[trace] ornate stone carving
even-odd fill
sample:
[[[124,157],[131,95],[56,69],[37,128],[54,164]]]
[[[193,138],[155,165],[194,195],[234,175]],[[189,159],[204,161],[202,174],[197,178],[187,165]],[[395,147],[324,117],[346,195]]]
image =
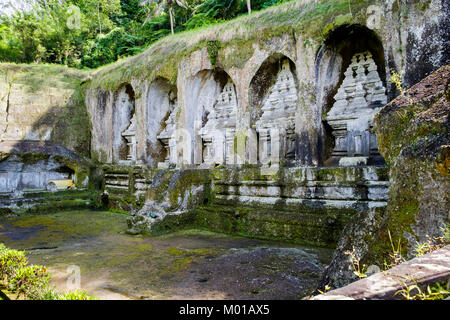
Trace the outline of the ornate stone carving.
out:
[[[137,161],[136,160],[136,127],[135,123],[136,121],[136,117],[134,113],[129,124],[129,125],[126,130],[122,132],[122,136],[127,140],[128,150],[127,160],[133,162]]]
[[[157,137],[162,144],[166,150],[166,156],[164,162],[157,165],[161,168],[167,167],[171,164],[176,164],[176,139],[174,135],[176,128],[176,118],[178,111],[179,113],[179,108],[176,104],[176,98],[173,106],[172,104],[172,108],[169,114],[169,116],[165,122],[165,127]]]
[[[216,102],[208,116],[206,124],[201,128],[200,133],[203,143],[203,161],[206,165],[223,164],[235,164],[235,158],[234,147],[237,105],[237,99],[234,84],[229,80],[222,91],[217,98]]]
[[[282,60],[282,66],[277,76],[277,80],[269,92],[268,97],[263,101],[262,114],[260,118],[255,124],[256,131],[259,133],[259,160],[264,165],[269,162],[273,165],[278,165],[281,160],[289,162],[295,160],[295,114],[297,107],[297,103],[298,95],[294,77],[290,69],[289,59]]]
[[[335,97],[335,103],[327,115],[326,119],[332,128],[335,139],[335,146],[331,156],[338,157],[351,157],[358,158],[358,164],[363,164],[372,155],[377,155],[378,151],[376,137],[372,130],[374,116],[387,102],[386,91],[377,71],[377,67],[370,52],[354,54],[351,63],[345,72],[345,77]],[[348,165],[354,163],[348,159],[340,159],[340,165]]]

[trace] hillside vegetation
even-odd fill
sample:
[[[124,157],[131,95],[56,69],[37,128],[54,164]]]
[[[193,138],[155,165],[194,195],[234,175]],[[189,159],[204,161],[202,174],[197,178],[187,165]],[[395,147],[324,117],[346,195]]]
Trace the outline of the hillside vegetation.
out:
[[[115,61],[121,57],[133,55],[144,51],[149,45],[171,33],[169,10],[172,6],[175,33],[199,28],[229,20],[247,13],[246,0],[188,0],[178,1],[183,7],[171,1],[156,0],[37,0],[35,5],[28,11],[18,10],[12,14],[0,13],[0,61],[19,63],[55,63],[77,68],[95,68]],[[252,10],[258,10],[290,0],[252,0]]]

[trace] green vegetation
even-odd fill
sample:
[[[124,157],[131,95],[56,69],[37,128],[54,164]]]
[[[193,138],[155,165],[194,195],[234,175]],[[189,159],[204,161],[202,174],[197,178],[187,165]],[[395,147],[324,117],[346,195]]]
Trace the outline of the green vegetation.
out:
[[[426,289],[422,289],[418,284],[414,283],[414,284],[408,286],[406,285],[400,290],[395,295],[402,295],[405,300],[443,300],[450,296],[450,292],[448,284],[447,285],[439,283],[436,283],[432,285],[427,285]]]
[[[401,295],[406,300],[442,300],[450,296],[450,290],[448,281],[444,284],[438,282],[433,284],[427,285],[425,289],[423,285],[416,282],[414,278],[408,279],[413,283],[408,285],[405,281],[402,281],[402,289],[397,291],[395,295]],[[444,247],[450,244],[450,225],[443,223],[441,230],[442,234],[441,236],[433,237],[428,236],[426,241],[421,243],[417,242],[414,251],[416,257],[419,257]],[[391,247],[391,251],[385,259],[384,268],[384,272],[406,261],[402,253],[401,241],[394,243],[390,232],[388,229],[389,240]],[[354,247],[352,251],[346,251],[345,254],[349,255],[354,274],[361,279],[367,277],[366,273],[368,268],[366,264],[361,264],[361,259],[356,257],[355,250]]]
[[[176,83],[178,67],[181,61],[189,56],[194,52],[208,47],[208,41],[214,41],[220,44],[215,63],[216,66],[226,69],[243,66],[250,58],[256,49],[266,47],[271,38],[298,34],[305,39],[310,39],[311,47],[314,48],[322,43],[327,35],[323,33],[324,27],[331,24],[336,28],[344,21],[341,19],[336,20],[337,16],[349,14],[349,0],[324,0],[308,3],[293,0],[258,11],[253,11],[250,15],[246,14],[225,22],[176,33],[159,40],[153,44],[144,52],[130,59],[124,59],[95,71],[91,79],[86,85],[90,88],[100,88],[104,90],[116,90],[121,84],[130,82],[132,78],[151,81],[157,77],[167,78],[172,83]],[[350,1],[352,14],[351,21],[345,19],[345,23],[364,24],[367,17],[367,7],[372,4],[375,0]]]
[[[49,280],[51,279],[51,275],[44,266],[34,265],[29,265],[24,251],[12,250],[0,243],[0,283],[4,283],[7,290],[15,295],[16,299],[43,300],[93,300],[97,298],[88,296],[85,292],[76,291],[62,294],[55,291],[49,284]]]
[[[95,68],[115,61],[120,57],[134,55],[140,53],[152,43],[172,33],[195,29],[222,22],[247,13],[247,5],[245,0],[183,0],[183,6],[173,5],[174,1],[154,0],[143,1],[139,0],[46,0],[36,2],[35,6],[27,11],[19,11],[9,16],[0,13],[0,61],[20,63],[56,63],[78,68]],[[251,7],[256,11],[288,0],[254,0]]]

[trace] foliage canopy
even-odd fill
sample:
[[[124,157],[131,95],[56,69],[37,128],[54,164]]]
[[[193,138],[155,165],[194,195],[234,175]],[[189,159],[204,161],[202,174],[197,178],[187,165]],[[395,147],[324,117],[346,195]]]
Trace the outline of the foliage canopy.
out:
[[[0,62],[27,63],[55,63],[77,68],[95,68],[115,61],[122,57],[138,54],[146,49],[149,45],[171,33],[169,10],[171,5],[174,23],[174,32],[194,29],[232,19],[247,12],[246,0],[183,0],[184,7],[178,5],[172,6],[172,0],[56,0],[36,0],[31,9],[23,11],[18,10],[11,14],[0,13]],[[290,0],[252,0],[252,10],[258,10]]]

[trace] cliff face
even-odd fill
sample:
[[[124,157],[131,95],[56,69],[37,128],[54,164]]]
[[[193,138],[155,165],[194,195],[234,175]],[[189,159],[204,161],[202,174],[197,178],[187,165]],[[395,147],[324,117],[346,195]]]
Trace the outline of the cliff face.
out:
[[[41,190],[46,188],[49,181],[56,179],[72,179],[78,187],[83,188],[87,187],[89,182],[90,130],[90,123],[81,86],[86,73],[56,66],[40,65],[24,65],[0,64],[0,192],[11,193],[0,201],[0,208],[7,212],[11,209],[18,210],[24,210],[31,207],[40,201],[29,197],[27,205],[16,205],[24,203],[23,194],[24,190]]]
[[[0,141],[39,141],[61,145],[83,157],[89,157],[90,127],[88,116],[81,87],[81,83],[86,74],[80,71],[71,70],[67,68],[54,66],[35,66],[4,64],[0,64]]]
[[[435,237],[441,235],[442,223],[450,223],[450,159],[449,155],[450,141],[450,92],[449,87],[450,65],[446,65],[406,91],[405,95],[399,97],[386,106],[377,116],[375,121],[380,151],[390,165],[390,188],[386,222],[384,228],[390,231],[395,240],[400,238],[405,252],[410,256],[416,242],[423,242],[427,240],[427,236]],[[383,243],[387,238],[386,231],[378,234],[378,242]],[[387,250],[386,246],[379,244],[378,250]]]
[[[397,247],[400,243],[401,253],[406,258],[413,257],[416,244],[426,242],[428,238],[442,236],[444,223],[448,225],[450,221],[450,129],[450,95],[449,86],[450,64],[441,68],[409,89],[402,95],[384,107],[375,118],[375,125],[380,151],[388,163],[389,167],[390,186],[387,206],[384,212],[363,212],[353,218],[347,225],[343,231],[332,261],[321,281],[319,289],[328,284],[335,288],[340,287],[357,280],[347,251],[354,251],[354,257],[361,260],[360,265],[377,265],[382,269],[385,261],[392,253],[392,243]]]

